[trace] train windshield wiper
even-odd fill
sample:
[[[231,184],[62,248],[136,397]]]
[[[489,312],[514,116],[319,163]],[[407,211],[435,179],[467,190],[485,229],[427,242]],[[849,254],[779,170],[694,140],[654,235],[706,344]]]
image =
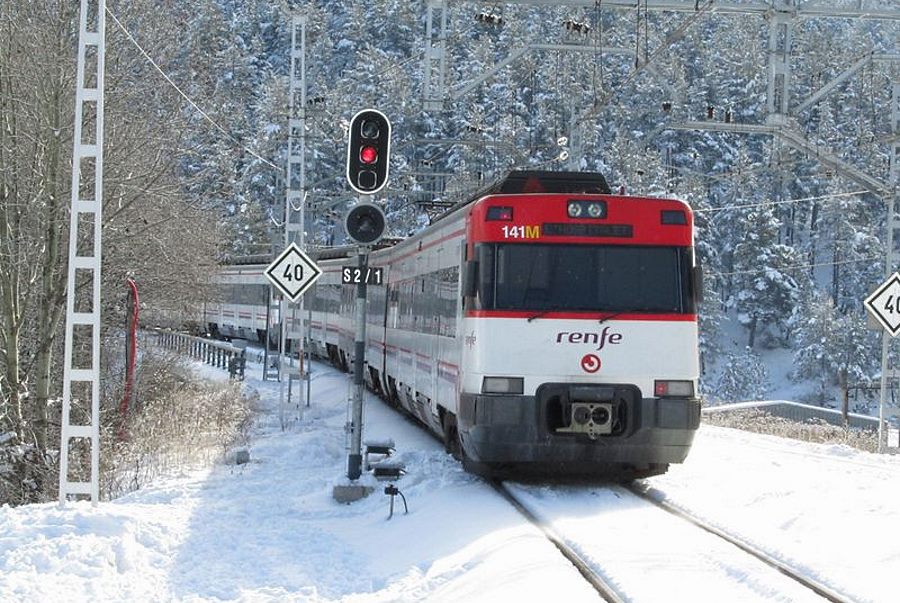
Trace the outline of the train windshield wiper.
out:
[[[531,322],[534,320],[542,317],[553,311],[554,310],[548,309],[547,310],[543,310],[538,312],[531,316],[527,319],[527,322]]]
[[[641,312],[646,312],[650,310],[647,308],[632,308],[623,310],[613,311],[598,320],[600,325],[607,321],[618,317],[624,314],[636,313]]]

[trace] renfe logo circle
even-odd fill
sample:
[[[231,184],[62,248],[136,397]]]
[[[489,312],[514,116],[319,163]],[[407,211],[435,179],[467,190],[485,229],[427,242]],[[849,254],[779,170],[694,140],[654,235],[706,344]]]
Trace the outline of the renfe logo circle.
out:
[[[581,367],[585,372],[590,373],[596,373],[600,369],[602,364],[600,359],[597,355],[593,354],[586,354],[581,360]]]

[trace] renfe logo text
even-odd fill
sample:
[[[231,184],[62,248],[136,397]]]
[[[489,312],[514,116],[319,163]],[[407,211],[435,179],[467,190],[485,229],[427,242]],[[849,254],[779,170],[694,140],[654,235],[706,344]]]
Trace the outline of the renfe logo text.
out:
[[[598,344],[597,350],[602,350],[607,343],[614,345],[619,344],[624,336],[620,333],[609,333],[610,327],[606,326],[600,333],[584,332],[559,332],[556,339],[556,343],[588,344]]]

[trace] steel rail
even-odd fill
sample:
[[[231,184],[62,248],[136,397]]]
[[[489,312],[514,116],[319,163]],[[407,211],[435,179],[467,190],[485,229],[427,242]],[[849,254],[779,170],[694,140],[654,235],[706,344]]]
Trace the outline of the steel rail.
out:
[[[578,571],[582,576],[597,592],[604,600],[610,603],[626,603],[627,599],[622,596],[607,582],[592,569],[590,565],[549,526],[533,513],[524,505],[498,480],[491,480],[487,482],[506,500],[515,508],[533,525],[542,531],[545,536]]]
[[[835,591],[818,581],[802,574],[797,570],[755,546],[718,528],[710,523],[664,500],[664,494],[652,487],[635,484],[621,486],[629,492],[665,511],[688,522],[705,531],[722,539],[800,584],[832,603],[852,603],[852,599]]]

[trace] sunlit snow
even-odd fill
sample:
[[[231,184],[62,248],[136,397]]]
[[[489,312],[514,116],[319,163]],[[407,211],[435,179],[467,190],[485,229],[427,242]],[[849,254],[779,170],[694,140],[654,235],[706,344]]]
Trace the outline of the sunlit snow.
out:
[[[365,438],[392,438],[409,472],[397,483],[410,504],[407,516],[398,497],[392,520],[383,486],[367,475],[361,481],[376,488],[369,497],[346,506],[333,501],[332,487],[346,481],[346,421],[350,378],[322,365],[315,365],[311,405],[283,432],[278,419],[279,384],[248,379],[247,387],[259,389],[265,409],[257,423],[247,466],[221,465],[160,480],[142,490],[95,507],[85,502],[0,508],[0,601],[596,601],[598,596],[544,536],[480,479],[465,473],[436,440],[370,396],[366,405]],[[837,591],[859,601],[891,601],[900,564],[899,458],[873,455],[838,446],[813,445],[720,428],[702,427],[687,463],[646,482],[676,504],[692,510],[810,574]],[[814,600],[805,589],[780,582],[775,571],[759,569],[711,537],[667,519],[649,504],[626,501],[617,487],[511,485],[560,531],[579,535],[583,554],[608,570],[610,580],[636,601],[767,601]]]

